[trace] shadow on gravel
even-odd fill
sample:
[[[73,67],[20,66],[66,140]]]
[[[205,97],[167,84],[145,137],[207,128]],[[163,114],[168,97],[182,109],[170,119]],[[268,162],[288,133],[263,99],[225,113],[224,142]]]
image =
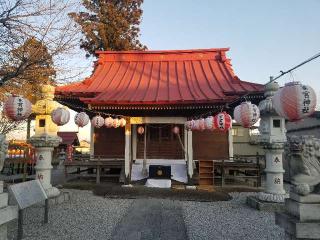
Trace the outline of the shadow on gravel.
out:
[[[101,184],[94,187],[93,191],[94,195],[103,196],[107,198],[129,199],[150,198],[169,199],[173,200],[188,201],[211,202],[218,201],[228,201],[233,198],[226,192],[218,191],[210,192],[202,190],[186,190],[168,189],[152,188],[148,188],[143,186],[125,187],[121,187],[120,185],[108,184]]]

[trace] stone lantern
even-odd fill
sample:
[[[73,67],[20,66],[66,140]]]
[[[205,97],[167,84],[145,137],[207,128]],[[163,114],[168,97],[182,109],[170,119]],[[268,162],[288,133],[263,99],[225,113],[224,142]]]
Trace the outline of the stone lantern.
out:
[[[275,112],[274,107],[272,103],[272,98],[274,94],[279,88],[278,82],[270,81],[265,88],[265,99],[259,103],[259,109],[261,114],[260,127],[259,125],[260,137],[259,142],[265,150],[266,154],[266,166],[265,170],[266,176],[266,183],[264,192],[259,193],[258,198],[263,201],[270,202],[284,202],[284,199],[288,197],[284,189],[283,184],[283,176],[284,172],[282,160],[282,155],[284,151],[284,146],[286,139],[285,119],[281,117]]]
[[[52,111],[58,107],[58,103],[53,101],[55,88],[49,85],[43,85],[41,88],[41,94],[40,99],[32,107],[33,112],[36,116],[35,131],[35,135],[31,137],[28,141],[30,143],[34,146],[36,150],[36,154],[37,162],[35,167],[36,171],[36,178],[40,180],[49,198],[50,197],[54,197],[60,194],[59,190],[51,185],[51,171],[52,167],[51,163],[52,159],[52,153],[55,147],[57,147],[61,141],[61,138],[57,134],[58,130],[58,126],[52,122],[51,115]]]

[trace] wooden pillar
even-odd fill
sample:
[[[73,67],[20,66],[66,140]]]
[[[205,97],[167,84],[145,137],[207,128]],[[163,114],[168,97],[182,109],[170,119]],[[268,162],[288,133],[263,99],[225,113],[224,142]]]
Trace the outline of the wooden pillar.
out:
[[[145,124],[144,139],[144,154],[143,165],[142,172],[143,176],[146,176],[144,177],[148,176],[147,163],[147,124]]]
[[[130,165],[131,159],[131,133],[132,135],[131,126],[132,126],[129,120],[128,120],[126,125],[125,128],[125,175],[126,183],[129,183],[130,181]]]
[[[230,128],[228,131],[228,136],[229,152],[229,158],[233,158],[233,138],[232,131]]]
[[[132,125],[132,155],[133,153],[132,159],[135,161],[137,158],[137,125],[133,124],[135,125]]]
[[[193,152],[192,137],[192,131],[187,131],[186,137],[187,139],[187,150],[188,160],[187,164],[188,168],[188,176],[190,180],[193,176],[194,170]]]
[[[94,128],[93,124],[91,124],[90,135],[90,156],[92,156],[93,158],[94,154]]]

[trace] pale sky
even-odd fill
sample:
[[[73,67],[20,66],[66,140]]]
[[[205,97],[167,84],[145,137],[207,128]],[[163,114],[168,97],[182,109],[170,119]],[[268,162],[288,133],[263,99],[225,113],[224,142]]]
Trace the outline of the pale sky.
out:
[[[233,68],[240,79],[251,82],[266,83],[270,76],[277,76],[281,70],[285,71],[312,56],[320,52],[320,0],[240,0],[196,0],[145,0],[142,7],[144,12],[141,27],[141,42],[151,50],[212,48],[231,47],[227,57],[232,59]],[[313,87],[319,97],[320,91],[320,57],[318,59],[304,66],[279,80],[280,86],[291,80],[300,81]],[[91,72],[92,59],[87,60],[81,51],[68,63],[86,69],[84,75],[89,76]],[[70,123],[63,127],[60,131],[78,131],[72,116]],[[90,125],[80,130],[80,138],[89,139]]]

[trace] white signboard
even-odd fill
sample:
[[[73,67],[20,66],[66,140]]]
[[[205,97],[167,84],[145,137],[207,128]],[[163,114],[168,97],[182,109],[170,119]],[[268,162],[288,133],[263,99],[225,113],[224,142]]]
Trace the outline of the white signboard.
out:
[[[43,187],[42,186],[39,180],[34,180],[21,183],[20,183],[9,186],[9,190],[12,194],[17,202],[19,209],[24,209],[42,201],[46,200],[48,198]]]

